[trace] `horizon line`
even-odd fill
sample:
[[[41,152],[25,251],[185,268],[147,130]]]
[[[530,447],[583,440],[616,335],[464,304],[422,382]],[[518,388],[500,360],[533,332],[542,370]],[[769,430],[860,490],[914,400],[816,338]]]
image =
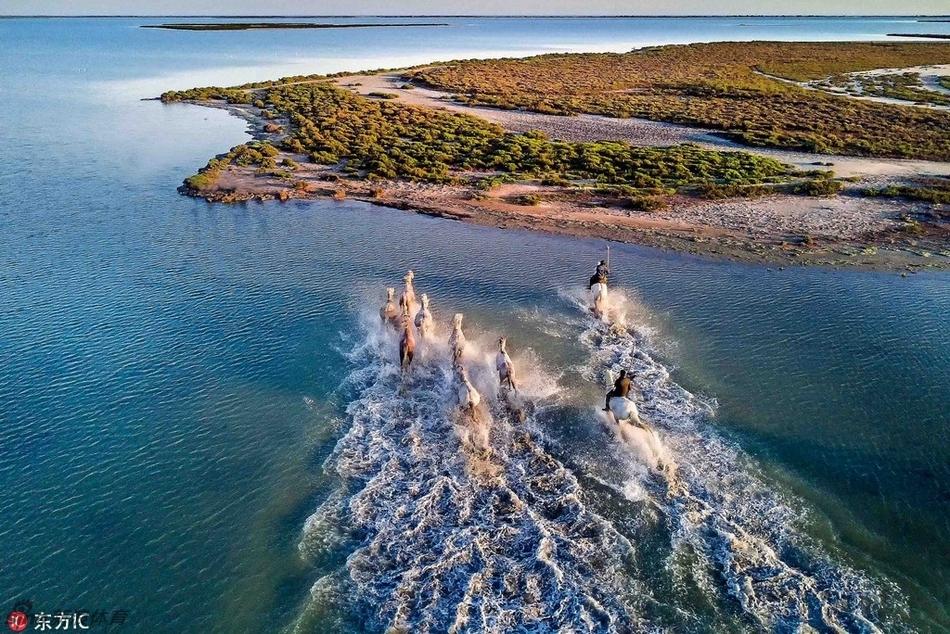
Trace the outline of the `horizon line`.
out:
[[[650,18],[668,19],[687,18],[889,18],[950,18],[950,14],[930,14],[926,13],[908,14],[714,14],[448,14],[427,13],[423,14],[294,14],[269,15],[249,14],[55,14],[0,14],[0,18],[48,18],[53,19],[72,18],[253,18],[273,19],[280,18],[605,18],[609,19]]]

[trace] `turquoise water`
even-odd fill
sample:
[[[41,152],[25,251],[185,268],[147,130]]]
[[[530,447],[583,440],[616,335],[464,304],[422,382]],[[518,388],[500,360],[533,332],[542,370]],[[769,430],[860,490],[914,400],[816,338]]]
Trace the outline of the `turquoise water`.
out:
[[[602,338],[573,299],[603,243],[476,227],[348,202],[212,206],[177,195],[176,185],[214,154],[246,138],[242,123],[219,111],[140,100],[167,89],[462,57],[562,50],[624,50],[633,45],[715,39],[865,39],[920,26],[906,20],[729,20],[563,20],[455,19],[442,29],[307,32],[186,33],[136,29],[144,20],[0,20],[0,157],[0,478],[0,543],[6,556],[0,578],[0,606],[28,597],[37,611],[127,609],[131,631],[264,631],[299,625],[302,631],[383,631],[401,595],[390,582],[423,562],[454,580],[448,555],[461,555],[474,534],[486,563],[509,521],[495,512],[499,497],[517,492],[530,515],[546,517],[561,581],[540,595],[516,591],[505,609],[574,610],[598,596],[603,608],[593,630],[656,626],[693,631],[754,631],[778,605],[825,604],[848,630],[864,626],[839,614],[850,608],[891,630],[947,630],[950,476],[947,404],[950,393],[950,281],[945,274],[897,275],[851,271],[789,270],[721,263],[615,244],[610,255],[628,306],[631,337]],[[455,310],[465,312],[469,338],[485,345],[504,332],[538,410],[527,423],[536,438],[527,448],[498,450],[506,484],[468,479],[444,416],[437,358],[402,397],[393,386],[386,350],[364,318],[410,266],[444,324]],[[599,430],[595,409],[603,367],[616,362],[636,365],[647,402],[643,413],[657,424],[677,458],[693,499],[668,502],[662,486]],[[458,488],[431,513],[394,511],[436,480]],[[503,564],[547,584],[558,574],[527,552]],[[449,583],[445,601],[477,610],[502,600],[488,590],[476,601]],[[434,603],[409,610],[408,624],[447,629]],[[765,546],[793,571],[782,585],[762,572]],[[755,600],[743,604],[730,586],[754,577]],[[757,555],[739,556],[727,537],[744,532]],[[519,488],[534,477],[552,484],[537,500]],[[404,452],[403,435],[428,448],[423,459]],[[536,543],[539,523],[524,520],[522,545]],[[412,540],[404,522],[427,526],[426,539]],[[412,593],[430,597],[433,581],[420,578]],[[810,578],[822,596],[801,594]],[[512,428],[499,416],[498,433]]]

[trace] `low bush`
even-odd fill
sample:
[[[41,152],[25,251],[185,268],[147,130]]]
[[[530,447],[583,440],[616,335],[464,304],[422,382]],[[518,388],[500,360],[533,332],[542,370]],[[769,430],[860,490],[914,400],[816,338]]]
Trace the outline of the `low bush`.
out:
[[[696,194],[703,198],[708,199],[747,198],[751,198],[764,196],[775,193],[775,188],[767,185],[728,185],[708,184],[699,185]]]
[[[630,209],[638,211],[654,211],[662,209],[668,206],[668,200],[657,196],[638,195],[629,197],[625,199],[625,206]]]
[[[937,184],[931,187],[921,186],[891,185],[881,188],[874,188],[866,189],[863,194],[870,197],[901,197],[936,204],[950,204],[950,185],[943,185]]]
[[[515,201],[517,204],[525,206],[537,206],[541,204],[542,200],[540,196],[535,194],[526,194],[517,197]]]
[[[550,174],[542,177],[541,184],[544,186],[567,187],[571,185],[570,181],[562,176],[557,174]]]
[[[825,197],[837,195],[842,189],[842,185],[839,181],[828,178],[817,178],[800,182],[794,185],[793,192],[802,195],[818,197]]]

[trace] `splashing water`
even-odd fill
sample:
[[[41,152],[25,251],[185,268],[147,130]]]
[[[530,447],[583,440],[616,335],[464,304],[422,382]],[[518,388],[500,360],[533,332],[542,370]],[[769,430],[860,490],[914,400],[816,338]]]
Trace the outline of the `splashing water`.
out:
[[[750,461],[706,423],[715,413],[715,401],[699,398],[672,381],[669,369],[653,357],[655,331],[639,323],[646,311],[634,298],[612,289],[611,294],[612,324],[606,325],[590,317],[577,336],[590,352],[590,362],[582,371],[588,380],[602,383],[625,367],[640,394],[641,416],[660,431],[668,457],[679,465],[662,507],[668,519],[672,536],[667,564],[673,577],[700,579],[712,598],[725,593],[757,626],[774,631],[797,631],[811,627],[819,630],[877,632],[885,595],[899,613],[902,600],[898,588],[890,583],[886,588],[833,561],[794,528],[804,513],[794,502],[769,489]],[[581,289],[574,289],[560,293],[568,301],[586,312],[588,299]],[[641,489],[644,484],[628,482],[619,487]]]
[[[625,632],[645,626],[637,607],[651,600],[649,589],[631,581],[636,563],[634,546],[582,502],[578,480],[541,446],[529,429],[531,420],[519,424],[496,395],[497,380],[491,354],[484,352],[480,341],[469,336],[466,366],[486,405],[479,417],[488,426],[490,450],[481,453],[464,442],[470,422],[456,411],[449,353],[441,330],[436,341],[426,342],[421,361],[404,380],[397,371],[394,336],[369,318],[364,327],[366,339],[349,354],[356,369],[347,379],[357,395],[346,410],[352,424],[325,465],[340,477],[341,487],[308,519],[300,549],[310,558],[343,539],[327,539],[327,535],[355,534],[358,545],[345,563],[352,592],[373,629],[420,632],[578,631]],[[533,405],[529,420],[556,403],[559,389],[554,379],[535,369],[532,355],[514,356],[521,400]],[[326,594],[325,579],[315,584],[314,593]]]
[[[588,353],[578,372],[589,382],[609,385],[611,373],[627,367],[639,392],[638,405],[654,436],[619,434],[594,403],[581,411],[593,426],[600,420],[612,433],[590,458],[546,435],[541,421],[570,409],[565,390],[530,350],[512,356],[520,391],[515,395],[499,396],[492,333],[468,334],[464,365],[483,400],[476,421],[458,411],[447,329],[438,323],[432,340],[420,341],[412,371],[404,377],[398,368],[397,335],[371,315],[363,316],[360,338],[347,354],[354,368],[342,387],[354,395],[347,408],[348,428],[324,466],[340,484],[306,522],[299,549],[306,560],[316,560],[342,548],[349,553],[345,564],[313,585],[311,601],[344,603],[362,630],[396,632],[628,632],[682,627],[704,629],[704,614],[687,596],[700,591],[707,605],[731,607],[714,609],[720,620],[748,630],[877,632],[885,589],[890,605],[902,601],[895,587],[878,584],[835,562],[798,530],[802,509],[768,487],[752,463],[708,424],[716,409],[715,401],[695,396],[671,380],[670,370],[654,357],[658,350],[645,308],[622,292],[611,290],[611,325],[588,314],[586,293],[573,289],[560,295],[584,313],[522,312],[522,317],[557,338],[577,340]],[[484,433],[488,449],[470,439]]]

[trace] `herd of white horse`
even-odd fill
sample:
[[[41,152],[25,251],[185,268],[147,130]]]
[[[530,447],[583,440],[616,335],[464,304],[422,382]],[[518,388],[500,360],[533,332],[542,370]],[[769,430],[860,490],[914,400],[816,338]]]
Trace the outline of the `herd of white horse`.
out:
[[[395,288],[387,288],[387,298],[379,312],[381,321],[399,333],[399,363],[404,376],[410,372],[415,355],[418,337],[425,341],[432,341],[435,335],[434,319],[430,309],[428,296],[424,293],[417,299],[414,283],[414,272],[410,270],[403,278],[404,287],[397,300]],[[627,444],[636,447],[646,448],[648,455],[641,456],[654,467],[662,468],[663,451],[656,433],[640,420],[636,403],[626,396],[614,396],[608,400],[607,416],[618,437]],[[483,398],[471,381],[465,363],[466,339],[462,328],[463,313],[455,313],[448,341],[459,410],[474,421],[478,421],[478,409]],[[512,396],[518,392],[514,366],[507,350],[507,338],[500,337],[495,357],[499,394],[518,419],[523,419],[524,413]],[[609,325],[609,305],[606,278],[590,285],[590,310],[595,318]]]
[[[403,373],[410,372],[417,344],[416,331],[423,341],[430,341],[434,336],[434,320],[430,309],[428,296],[424,293],[417,299],[413,282],[415,274],[410,270],[404,278],[404,289],[397,301],[394,288],[387,288],[387,299],[380,311],[380,319],[400,333],[399,348],[399,361]],[[449,341],[453,372],[460,409],[474,420],[478,419],[478,408],[482,398],[470,379],[464,363],[466,345],[466,339],[462,328],[463,314],[457,312],[453,318]],[[506,338],[499,339],[496,365],[501,389],[516,390],[513,364],[506,350]]]

